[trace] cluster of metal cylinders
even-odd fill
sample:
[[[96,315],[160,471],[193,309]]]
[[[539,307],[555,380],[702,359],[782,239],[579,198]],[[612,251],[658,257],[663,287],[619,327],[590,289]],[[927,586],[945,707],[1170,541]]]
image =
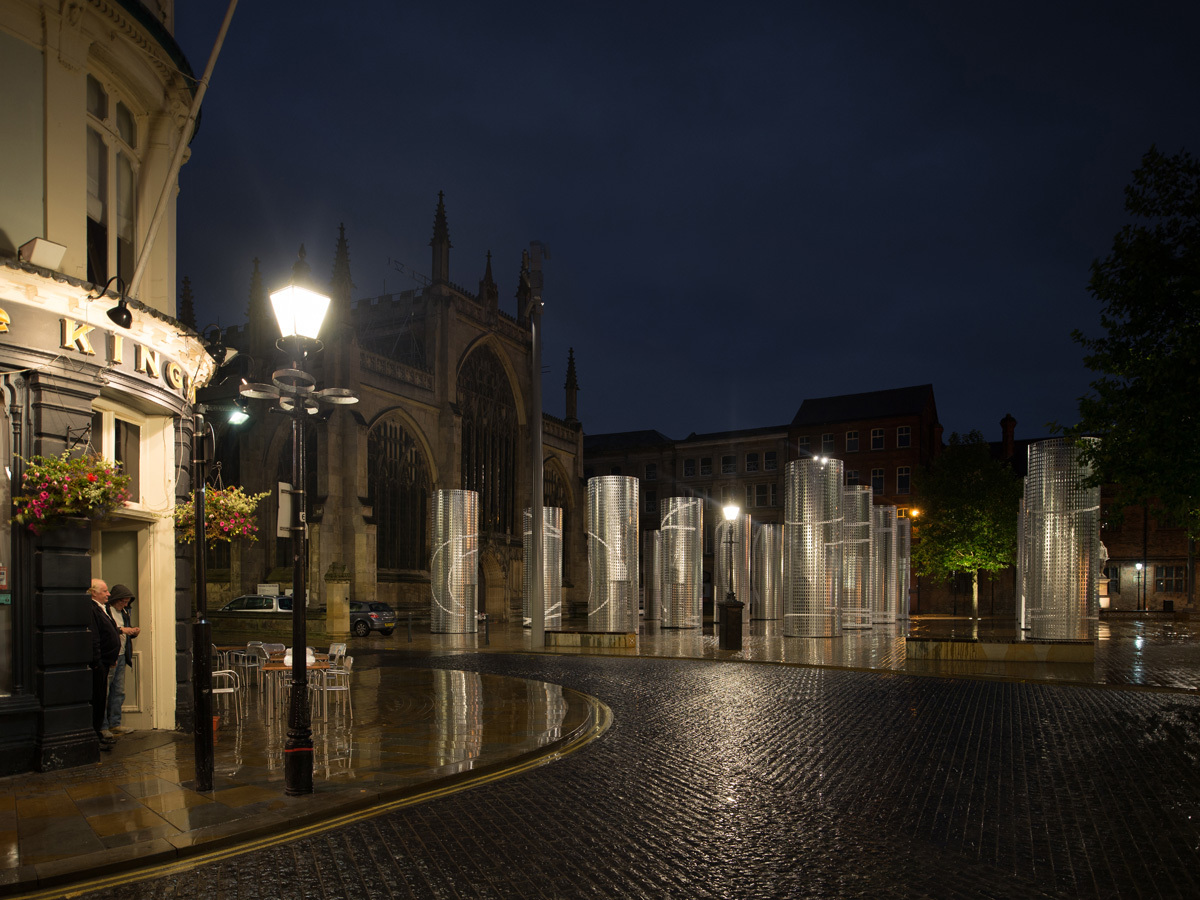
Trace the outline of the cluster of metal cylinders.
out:
[[[1093,623],[1099,616],[1098,580],[1103,563],[1100,539],[1100,487],[1085,484],[1092,474],[1090,466],[1080,464],[1079,449],[1068,439],[1050,439],[1029,445],[1028,464],[1018,528],[1018,626],[1028,630],[1031,638],[1041,640],[1091,640]]]

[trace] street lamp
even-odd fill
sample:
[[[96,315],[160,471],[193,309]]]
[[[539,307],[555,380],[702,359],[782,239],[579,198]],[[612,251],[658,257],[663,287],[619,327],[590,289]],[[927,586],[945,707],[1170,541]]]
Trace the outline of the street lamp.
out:
[[[1143,563],[1135,562],[1136,578],[1136,588],[1135,592],[1138,611],[1142,611],[1143,607],[1144,586],[1143,569]]]
[[[358,397],[353,391],[342,388],[315,389],[316,379],[304,369],[305,358],[323,347],[317,337],[331,301],[329,297],[294,282],[269,296],[282,334],[276,347],[291,354],[291,366],[274,371],[271,384],[251,383],[241,385],[239,390],[242,397],[276,400],[280,411],[292,417],[292,514],[293,590],[292,617],[292,682],[287,735],[284,748],[285,793],[289,795],[309,794],[313,791],[313,750],[307,679],[307,600],[305,580],[306,550],[304,495],[306,472],[305,418],[318,412],[320,402],[338,405],[357,403]]]
[[[735,504],[731,503],[722,508],[727,524],[728,563],[727,572],[728,583],[726,597],[721,603],[720,629],[718,637],[718,649],[741,650],[742,642],[742,611],[745,605],[736,599],[734,588],[733,554],[734,540],[734,528],[741,509]]]

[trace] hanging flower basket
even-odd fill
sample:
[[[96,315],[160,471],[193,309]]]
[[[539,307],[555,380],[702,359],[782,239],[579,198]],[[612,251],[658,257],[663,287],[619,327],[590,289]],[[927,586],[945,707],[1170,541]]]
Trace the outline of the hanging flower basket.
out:
[[[226,488],[208,489],[205,494],[205,540],[209,546],[218,541],[230,542],[236,538],[245,538],[252,541],[257,540],[256,512],[259,502],[270,493],[246,494],[239,485]],[[174,516],[178,541],[190,543],[196,539],[195,528],[195,496],[194,491],[185,503],[180,503],[175,507]]]
[[[15,513],[12,522],[28,527],[36,535],[64,525],[67,519],[84,518],[96,521],[106,518],[125,505],[130,498],[129,489],[130,477],[120,472],[120,464],[97,456],[71,458],[70,451],[66,451],[59,457],[33,456],[27,460],[22,482],[22,494],[13,498]]]

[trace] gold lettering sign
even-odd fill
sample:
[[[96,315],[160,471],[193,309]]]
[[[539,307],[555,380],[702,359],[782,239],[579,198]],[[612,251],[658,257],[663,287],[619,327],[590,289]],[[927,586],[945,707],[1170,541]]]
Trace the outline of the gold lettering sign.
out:
[[[11,320],[6,310],[0,309],[0,333],[9,332],[9,327]]]
[[[123,335],[116,334],[112,334],[113,342],[113,346],[111,362],[118,365],[123,363]]]
[[[165,377],[168,384],[175,390],[181,390],[183,386],[183,372],[180,366],[173,361],[168,361],[165,370]]]
[[[94,355],[95,352],[88,335],[95,327],[87,324],[78,325],[74,320],[67,318],[60,319],[61,327],[61,341],[60,345],[62,349],[70,349],[74,348],[88,355]]]
[[[150,377],[156,378],[161,376],[161,367],[158,352],[147,348],[141,345],[137,345],[137,355],[136,370],[145,374]]]

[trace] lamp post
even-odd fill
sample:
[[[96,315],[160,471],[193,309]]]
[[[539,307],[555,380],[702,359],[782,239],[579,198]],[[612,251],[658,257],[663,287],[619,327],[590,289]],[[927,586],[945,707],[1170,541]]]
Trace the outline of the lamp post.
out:
[[[243,397],[277,400],[280,411],[292,418],[292,514],[293,592],[292,615],[292,678],[287,735],[284,747],[285,793],[289,795],[309,794],[313,791],[312,731],[307,692],[306,546],[304,496],[306,473],[305,418],[318,410],[320,401],[336,405],[357,403],[358,397],[351,390],[340,388],[315,389],[315,378],[305,370],[305,359],[323,347],[317,338],[330,302],[330,297],[294,283],[271,294],[270,299],[282,334],[276,346],[291,355],[291,366],[274,371],[271,384],[243,384],[239,390]]]
[[[745,604],[737,600],[734,588],[734,571],[733,567],[734,527],[741,509],[733,503],[724,506],[723,511],[727,524],[728,561],[727,574],[728,581],[726,597],[721,603],[720,628],[718,638],[719,649],[734,650],[740,651],[742,647],[742,612]]]
[[[1136,587],[1135,591],[1137,606],[1137,611],[1142,611],[1143,607],[1144,585],[1144,567],[1142,562],[1135,563],[1136,577]]]
[[[197,404],[194,411],[193,450],[193,482],[195,541],[195,564],[197,616],[193,629],[193,688],[195,779],[197,792],[213,791],[214,757],[211,680],[212,663],[211,652],[211,623],[207,622],[206,545],[205,535],[206,465],[204,431],[206,427],[203,405]]]

